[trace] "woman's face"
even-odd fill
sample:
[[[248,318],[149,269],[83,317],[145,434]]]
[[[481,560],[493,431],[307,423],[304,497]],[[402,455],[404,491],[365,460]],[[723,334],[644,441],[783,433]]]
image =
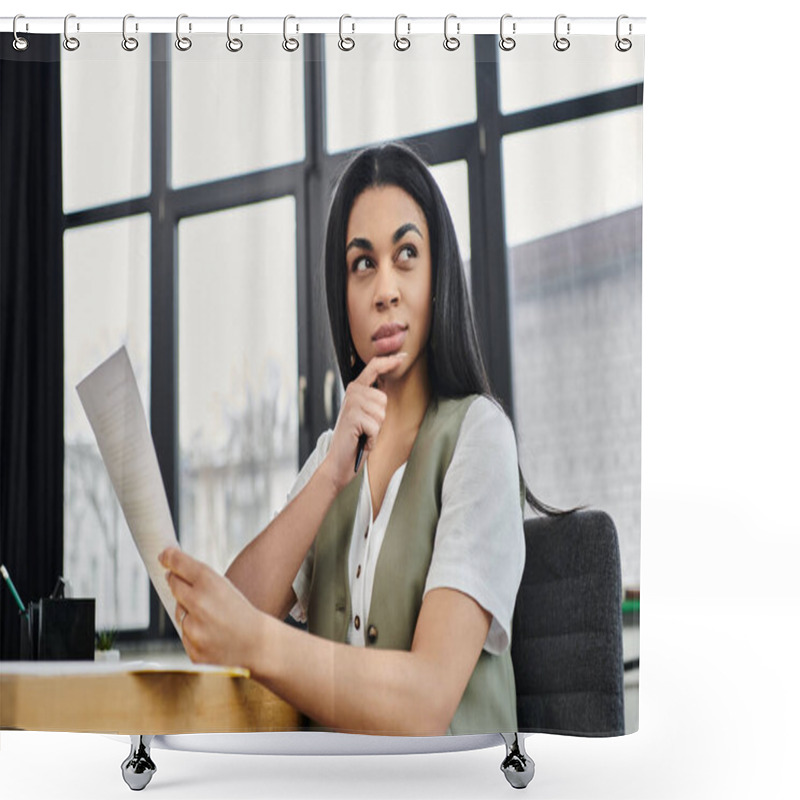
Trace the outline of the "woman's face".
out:
[[[356,199],[350,213],[346,232],[347,306],[351,335],[358,355],[365,364],[375,356],[404,351],[409,354],[402,364],[386,375],[387,379],[398,378],[414,369],[425,369],[425,349],[431,325],[432,307],[431,297],[432,276],[429,231],[423,212],[409,194],[395,185],[366,188]]]

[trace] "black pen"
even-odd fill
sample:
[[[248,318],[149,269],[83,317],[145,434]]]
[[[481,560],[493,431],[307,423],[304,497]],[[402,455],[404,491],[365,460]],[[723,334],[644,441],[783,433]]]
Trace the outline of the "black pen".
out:
[[[363,433],[359,436],[354,472],[357,473],[363,456],[363,452],[368,438],[366,433]],[[377,380],[372,384],[372,388],[377,388],[378,384]]]
[[[357,473],[363,456],[363,452],[366,444],[367,439],[367,435],[363,432],[359,437],[356,459],[355,460],[355,465],[354,472]]]

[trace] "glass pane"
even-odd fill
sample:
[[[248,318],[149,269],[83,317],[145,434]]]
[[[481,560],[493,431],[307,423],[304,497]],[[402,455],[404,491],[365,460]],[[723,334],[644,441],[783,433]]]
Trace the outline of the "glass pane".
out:
[[[413,37],[413,46],[409,52],[399,52],[394,47],[391,35],[358,35],[356,47],[347,53],[338,48],[338,36],[325,36],[326,120],[328,153],[356,148],[374,142],[409,136],[471,122],[476,119],[474,45],[472,36],[463,36],[458,50],[449,53],[442,46],[443,36],[423,35]]]
[[[570,36],[571,46],[566,52],[557,52],[553,46],[553,36],[517,36],[517,45],[512,51],[501,52],[499,60],[500,110],[505,114],[636,83],[643,82],[644,54],[644,37],[635,37],[633,47],[627,52],[621,53],[614,48],[616,36],[581,35]]]
[[[471,254],[468,170],[466,160],[453,162],[432,166],[431,171],[443,194],[453,220],[460,253],[465,270],[467,284],[471,289],[471,277],[470,264]]]
[[[121,34],[93,34],[80,37],[81,46],[73,52],[61,51],[63,209],[65,213],[146,195],[150,193],[151,121],[151,102],[150,35],[137,35],[139,47],[129,53],[120,46]]]
[[[289,197],[181,220],[179,227],[179,316],[180,538],[187,551],[223,571],[242,547],[269,523],[272,511],[282,507],[298,470],[296,258],[295,198]]]
[[[540,128],[504,137],[502,147],[505,193],[510,202],[506,204],[506,236],[509,244],[524,242],[642,205],[642,108],[638,107]]]
[[[639,143],[641,114],[635,111],[518,134],[507,139],[503,149],[505,203],[510,274],[514,392],[521,466],[532,492],[545,502],[564,508],[584,503],[608,512],[615,521],[620,538],[624,585],[639,586],[641,385],[641,156]]]
[[[150,216],[141,215],[127,219],[68,230],[64,234],[64,428],[65,434],[64,561],[65,577],[72,582],[76,596],[96,598],[96,627],[129,629],[149,627],[149,580],[124,519],[75,388],[80,381],[119,346],[126,344],[149,420],[150,391]]]
[[[171,76],[172,135],[171,144],[172,185],[178,187],[210,181],[303,160],[305,155],[303,43],[298,54],[284,51],[277,36],[249,36],[240,52],[231,53],[226,49],[226,35],[205,34],[192,38],[193,44],[189,51],[179,52],[171,46]],[[287,98],[294,98],[296,102],[287,102]]]

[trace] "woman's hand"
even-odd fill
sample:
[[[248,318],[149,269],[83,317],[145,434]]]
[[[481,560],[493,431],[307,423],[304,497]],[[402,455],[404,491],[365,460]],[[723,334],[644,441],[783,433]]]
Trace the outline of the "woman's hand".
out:
[[[358,377],[347,386],[329,450],[323,463],[338,492],[344,488],[355,475],[354,466],[360,435],[367,434],[365,453],[373,449],[386,415],[387,395],[374,386],[379,376],[397,367],[408,354],[402,352],[390,355],[373,357]]]
[[[217,573],[213,569],[176,548],[168,548],[159,555],[159,562],[168,569],[167,582],[177,602],[176,615],[185,649],[193,662],[245,667],[253,671],[254,653],[262,643],[260,633],[265,627],[267,616],[258,611],[230,581]]]

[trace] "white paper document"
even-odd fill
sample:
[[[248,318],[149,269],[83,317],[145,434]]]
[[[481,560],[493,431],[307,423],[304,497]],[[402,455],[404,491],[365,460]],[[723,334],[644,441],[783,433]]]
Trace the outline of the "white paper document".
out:
[[[201,664],[194,664],[188,661],[179,664],[154,661],[135,660],[135,661],[102,662],[84,661],[4,661],[0,666],[0,674],[7,676],[26,676],[59,677],[77,675],[88,675],[92,676],[125,673],[141,674],[146,673],[218,674],[230,677],[249,677],[250,673],[246,668]]]
[[[141,399],[127,351],[124,345],[80,382],[76,388],[96,438],[99,449],[133,538],[153,584],[176,630],[180,632],[175,617],[175,601],[166,581],[166,571],[158,561],[158,555],[166,548],[178,544],[156,455]]]

